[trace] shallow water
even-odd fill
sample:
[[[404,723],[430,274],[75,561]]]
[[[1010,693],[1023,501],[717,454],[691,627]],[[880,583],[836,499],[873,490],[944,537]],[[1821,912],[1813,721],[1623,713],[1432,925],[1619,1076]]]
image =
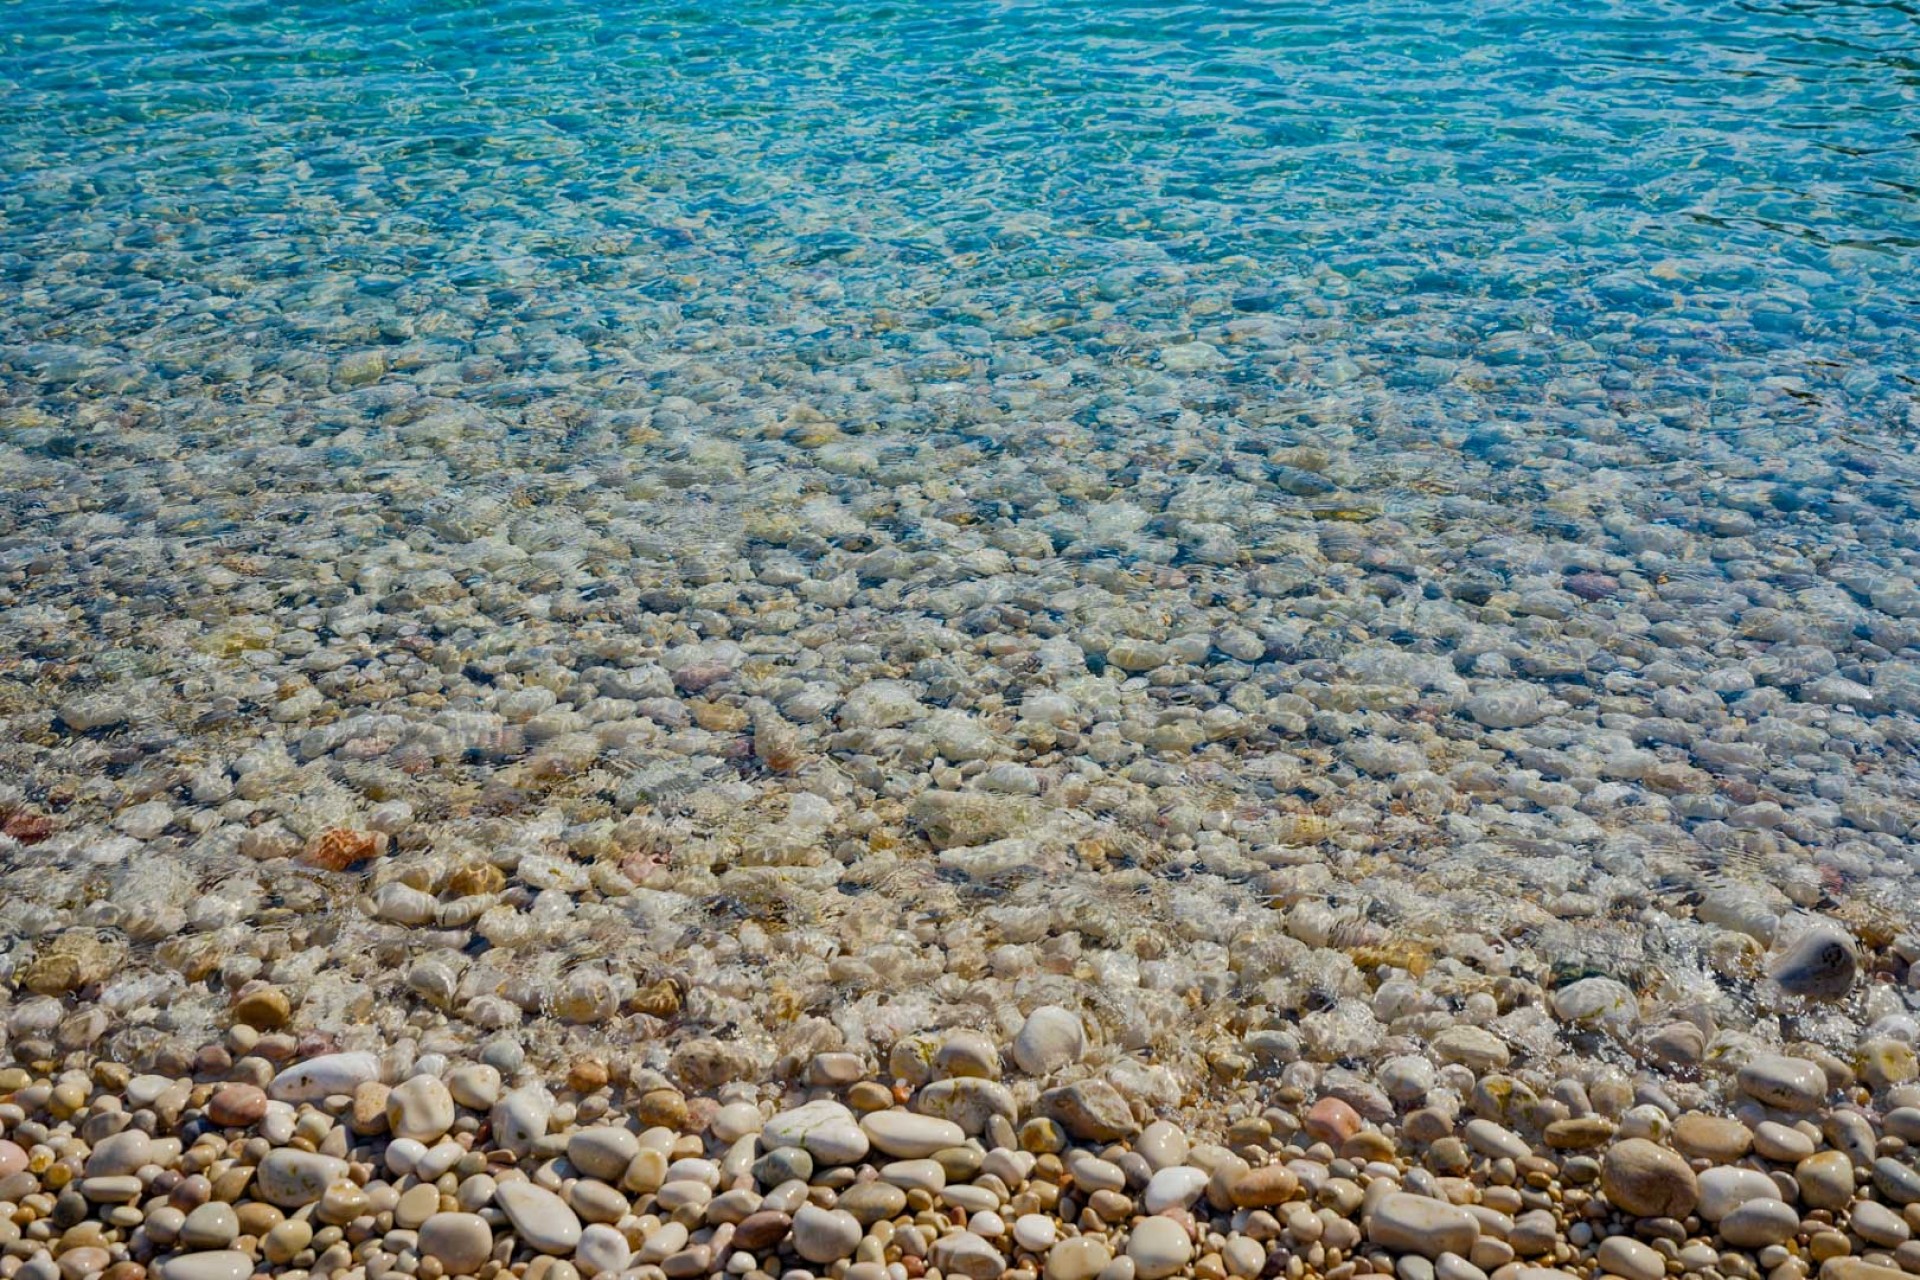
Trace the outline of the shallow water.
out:
[[[1735,1022],[1751,1010],[1750,970],[1811,911],[1849,920],[1871,945],[1910,923],[1920,672],[1920,13],[1910,4],[17,4],[0,10],[0,931],[14,977],[76,922],[144,959],[77,987],[138,1029],[195,1026],[159,997],[267,977],[302,989],[317,1026],[423,1002],[488,1030],[557,1015],[588,1026],[654,1016],[638,991],[679,983],[686,1027],[753,1036],[770,999],[802,1013],[791,1045],[1089,1003],[1120,1045],[1233,1006],[1234,1035],[1361,993],[1353,965],[1261,951],[1269,932],[1375,972],[1448,950],[1463,974],[1623,978],[1658,1008],[1711,1006]],[[380,828],[393,847],[356,877],[311,876],[325,832]],[[1306,1037],[1324,1058],[1380,1047],[1377,1027],[1326,1024]],[[404,882],[438,900],[424,908],[354,893]],[[447,904],[502,891],[478,924]]]

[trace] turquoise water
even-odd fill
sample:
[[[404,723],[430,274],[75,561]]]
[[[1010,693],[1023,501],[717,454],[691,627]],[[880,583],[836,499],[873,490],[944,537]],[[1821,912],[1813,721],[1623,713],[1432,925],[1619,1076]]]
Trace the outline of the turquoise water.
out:
[[[762,3],[23,3],[0,6],[0,802],[37,822],[8,849],[7,932],[32,938],[80,917],[147,941],[319,908],[260,870],[340,829],[388,834],[417,887],[453,900],[449,869],[489,851],[521,923],[481,926],[473,954],[501,957],[571,911],[625,911],[652,955],[707,948],[705,1025],[741,1021],[762,988],[726,968],[766,942],[740,920],[845,931],[843,942],[785,957],[847,1005],[906,979],[884,966],[815,972],[809,961],[956,919],[955,951],[1032,931],[988,910],[1036,910],[1104,956],[1137,920],[1177,921],[1215,974],[1235,933],[1278,926],[1317,947],[1432,924],[1540,944],[1539,976],[1664,971],[1680,999],[1742,968],[1813,913],[1910,921],[1920,790],[1920,467],[1920,12],[1910,3]],[[484,961],[431,999],[485,1027],[551,1007]],[[408,934],[395,907],[368,988],[468,937],[466,924]],[[1166,968],[1154,945],[1092,966],[1126,990],[1222,992]],[[1140,994],[1109,1011],[1141,1035],[1179,1020]],[[593,863],[662,896],[643,909],[577,869]],[[926,793],[985,796],[993,814],[954,818]],[[95,901],[88,865],[120,875],[124,909]],[[554,946],[542,982],[598,960]]]

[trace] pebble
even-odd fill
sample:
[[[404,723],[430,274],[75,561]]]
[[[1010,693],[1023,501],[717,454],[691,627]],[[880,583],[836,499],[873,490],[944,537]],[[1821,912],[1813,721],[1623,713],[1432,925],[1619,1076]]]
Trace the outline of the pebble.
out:
[[[1366,1226],[1367,1238],[1376,1245],[1397,1252],[1413,1252],[1433,1260],[1442,1253],[1469,1254],[1480,1232],[1478,1220],[1465,1210],[1438,1200],[1400,1192],[1391,1192],[1381,1197],[1375,1204]]]
[[[380,1061],[371,1053],[354,1052],[320,1055],[288,1067],[273,1078],[267,1090],[273,1099],[290,1103],[315,1102],[333,1095],[351,1095],[360,1084],[377,1081],[380,1073]]]
[[[420,1074],[394,1087],[388,1094],[385,1109],[389,1131],[396,1137],[407,1138],[431,1144],[446,1134],[456,1119],[455,1103],[450,1092],[441,1080],[432,1075]]]
[[[1857,946],[1851,935],[1830,925],[1817,924],[1803,932],[1785,948],[1769,970],[1773,979],[1789,994],[1831,1001],[1846,995],[1855,982],[1859,961]]]
[[[1125,1255],[1134,1265],[1139,1280],[1160,1280],[1183,1269],[1193,1259],[1192,1243],[1184,1229],[1166,1217],[1152,1216],[1136,1222],[1129,1236]]]
[[[795,1251],[805,1260],[817,1264],[829,1264],[851,1256],[860,1242],[862,1229],[858,1220],[845,1211],[824,1209],[809,1203],[797,1209],[793,1215],[791,1231]]]
[[[1811,1060],[1783,1055],[1762,1053],[1756,1055],[1738,1069],[1737,1082],[1743,1093],[1767,1105],[1795,1113],[1813,1112],[1827,1094],[1828,1082],[1820,1066]]]
[[[267,1153],[258,1166],[256,1183],[264,1199],[282,1208],[296,1208],[317,1202],[329,1186],[348,1177],[349,1167],[346,1160],[289,1148],[280,1148]]]
[[[1078,1062],[1085,1052],[1086,1038],[1080,1018],[1070,1010],[1054,1005],[1042,1005],[1032,1010],[1027,1016],[1013,1042],[1012,1053],[1016,1064],[1029,1075],[1044,1076]]]
[[[157,1268],[158,1280],[244,1280],[254,1272],[253,1260],[245,1253],[233,1250],[216,1250],[183,1254],[162,1261]]]
[[[944,1149],[961,1146],[966,1141],[966,1133],[958,1124],[937,1117],[890,1110],[869,1113],[861,1117],[858,1123],[873,1147],[891,1156],[907,1159],[928,1157]]]
[[[494,1202],[507,1217],[521,1241],[542,1253],[561,1254],[571,1251],[581,1239],[582,1225],[579,1218],[560,1196],[545,1188],[529,1182],[501,1183],[494,1192]]]
[[[1662,1280],[1666,1273],[1664,1259],[1646,1244],[1623,1235],[1614,1235],[1602,1240],[1596,1252],[1596,1259],[1603,1272],[1628,1280]]]
[[[491,1229],[484,1218],[469,1212],[437,1212],[419,1227],[418,1244],[421,1255],[437,1260],[451,1275],[472,1275],[492,1256],[493,1244]]]
[[[1685,1217],[1698,1203],[1698,1188],[1694,1173],[1677,1153],[1645,1139],[1635,1138],[1618,1142],[1607,1151],[1602,1163],[1602,1185],[1610,1201],[1625,1211],[1644,1217]]]

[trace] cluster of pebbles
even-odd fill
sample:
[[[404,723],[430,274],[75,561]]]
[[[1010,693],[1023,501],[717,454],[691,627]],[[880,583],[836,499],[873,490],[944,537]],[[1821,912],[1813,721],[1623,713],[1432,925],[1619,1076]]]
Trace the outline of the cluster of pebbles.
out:
[[[509,1041],[496,1042],[475,1062],[436,1054],[338,1052],[295,1060],[292,1038],[237,1023],[186,1075],[138,1074],[110,1060],[44,1074],[0,1069],[0,1280],[246,1280],[247,1276],[519,1280],[1170,1280],[1346,1280],[1371,1273],[1411,1280],[1665,1279],[1891,1280],[1920,1270],[1919,1088],[1910,1069],[1856,1077],[1841,1063],[1761,1053],[1741,1064],[1731,1085],[1731,1116],[1692,1108],[1655,1082],[1613,1074],[1556,1080],[1543,1097],[1510,1075],[1452,1064],[1465,1098],[1440,1089],[1398,1108],[1283,1086],[1199,1129],[1162,1118],[1082,1067],[1086,1033],[1071,1010],[1046,1005],[1028,1017],[1008,1050],[969,1030],[901,1043],[883,1069],[851,1052],[818,1053],[788,1087],[731,1080],[696,1090],[629,1059],[576,1058],[552,1089]]]

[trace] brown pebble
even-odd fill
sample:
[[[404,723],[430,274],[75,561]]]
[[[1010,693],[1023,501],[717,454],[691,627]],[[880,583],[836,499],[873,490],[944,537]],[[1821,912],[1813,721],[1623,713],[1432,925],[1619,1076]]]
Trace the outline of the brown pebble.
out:
[[[285,1025],[291,1015],[291,1001],[284,991],[274,986],[264,985],[242,993],[234,1004],[232,1013],[238,1022],[260,1030],[274,1029]]]
[[[643,1126],[661,1126],[679,1131],[684,1130],[688,1117],[688,1108],[686,1098],[675,1089],[654,1089],[642,1094],[635,1107],[636,1117]]]
[[[267,1108],[268,1098],[263,1090],[251,1084],[226,1084],[215,1090],[206,1107],[208,1118],[216,1125],[225,1128],[250,1126],[264,1117]]]
[[[606,1063],[597,1057],[585,1056],[574,1060],[569,1067],[567,1079],[569,1088],[578,1093],[588,1093],[607,1086],[609,1073]]]

